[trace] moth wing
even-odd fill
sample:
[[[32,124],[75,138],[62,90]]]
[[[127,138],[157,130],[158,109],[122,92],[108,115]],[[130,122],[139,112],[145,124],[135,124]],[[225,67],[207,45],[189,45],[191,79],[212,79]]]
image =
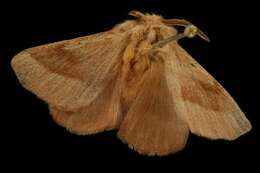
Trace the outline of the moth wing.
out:
[[[79,38],[54,43],[27,49],[15,56],[12,60],[11,64],[21,84],[27,89],[31,91],[54,107],[67,111],[74,111],[80,108],[88,105],[101,93],[104,88],[108,86],[110,81],[116,77],[120,64],[120,56],[125,46],[126,36],[125,32],[120,32],[118,28],[116,31],[115,29],[110,31]]]
[[[133,148],[137,151],[142,154],[153,155],[164,155],[176,152],[180,150],[185,146],[189,131],[185,123],[180,119],[176,115],[173,103],[168,91],[167,84],[163,72],[164,68],[162,62],[156,62],[152,61],[151,67],[144,75],[143,79],[143,83],[139,89],[138,95],[130,107],[128,112],[122,122],[120,126],[118,134],[119,138],[128,144],[130,148]]]
[[[251,125],[237,104],[224,88],[202,67],[182,48],[176,44],[171,44],[172,46],[165,51],[168,55],[166,59],[166,72],[167,82],[171,92],[175,104],[178,111],[178,116],[185,120],[187,122],[192,133],[212,139],[220,139],[233,140],[251,129]]]
[[[118,127],[121,120],[120,94],[120,80],[113,80],[93,101],[90,105],[84,107],[75,112],[61,110],[51,105],[49,107],[50,113],[55,121],[60,125],[66,128],[71,132],[77,134],[92,134],[104,131],[105,130],[109,130],[114,129]]]

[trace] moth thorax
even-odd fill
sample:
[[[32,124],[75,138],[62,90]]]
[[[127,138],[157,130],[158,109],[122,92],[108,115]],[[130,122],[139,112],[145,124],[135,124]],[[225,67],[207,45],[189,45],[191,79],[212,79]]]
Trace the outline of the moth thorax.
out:
[[[142,20],[146,23],[151,24],[156,24],[161,23],[162,19],[162,17],[157,15],[146,15],[142,17],[141,20]]]
[[[155,42],[157,37],[156,35],[156,31],[154,29],[150,29],[148,32],[147,37],[147,41],[151,43]]]

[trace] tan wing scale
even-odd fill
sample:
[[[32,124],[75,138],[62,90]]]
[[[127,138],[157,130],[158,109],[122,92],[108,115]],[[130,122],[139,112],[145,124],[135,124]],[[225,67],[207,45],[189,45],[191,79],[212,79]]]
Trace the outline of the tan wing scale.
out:
[[[118,127],[121,121],[122,117],[121,113],[120,96],[120,83],[119,79],[117,80],[110,81],[109,85],[95,99],[91,104],[87,106],[82,108],[75,112],[71,112],[60,110],[56,108],[51,105],[49,106],[50,112],[56,122],[62,126],[67,128],[70,131],[77,134],[92,134],[104,131],[105,130],[110,130]]]

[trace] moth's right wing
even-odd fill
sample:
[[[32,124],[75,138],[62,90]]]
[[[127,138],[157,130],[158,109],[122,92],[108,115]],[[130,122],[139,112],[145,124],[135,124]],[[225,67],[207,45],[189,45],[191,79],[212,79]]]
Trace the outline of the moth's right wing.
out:
[[[83,107],[87,106],[108,86],[111,81],[115,80],[121,63],[121,55],[126,45],[127,33],[123,30],[129,25],[125,24],[124,26],[119,26],[107,32],[92,35],[45,45],[27,49],[15,56],[12,60],[11,64],[21,84],[27,89],[34,93],[49,104],[59,109],[66,111],[75,111]],[[130,27],[133,27],[132,22]]]
[[[174,153],[181,150],[185,146],[189,133],[188,127],[184,121],[177,116],[173,99],[170,95],[170,91],[167,85],[164,73],[164,61],[159,57],[155,56],[151,62],[151,65],[142,78],[142,83],[136,98],[131,105],[120,126],[118,134],[119,138],[128,144],[130,148],[133,148],[141,154],[154,155],[165,155],[170,153]]]
[[[178,115],[181,118],[189,125],[189,128],[192,133],[212,139],[220,139],[233,140],[246,133],[251,129],[251,124],[240,109],[236,102],[220,84],[181,47],[177,44],[173,43],[171,45],[165,46],[165,52],[168,56],[165,55],[166,69],[165,67],[167,83],[174,101]]]

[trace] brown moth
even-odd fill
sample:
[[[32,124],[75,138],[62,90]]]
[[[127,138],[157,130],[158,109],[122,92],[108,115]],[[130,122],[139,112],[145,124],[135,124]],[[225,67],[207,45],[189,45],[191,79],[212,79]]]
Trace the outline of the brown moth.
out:
[[[160,16],[152,14],[144,14],[131,10],[130,15],[135,16],[137,20],[130,20],[118,25],[108,31],[92,35],[31,48],[24,50],[13,58],[11,64],[21,84],[26,88],[48,103],[51,115],[56,122],[76,134],[94,134],[105,130],[118,129],[118,137],[139,153],[149,155],[166,155],[181,150],[185,145],[190,131],[195,134],[211,139],[218,139],[233,140],[251,130],[251,125],[237,104],[222,86],[181,47],[177,42],[180,38],[199,36],[208,41],[208,37],[201,31],[189,22],[185,20],[175,19],[165,19]],[[185,26],[184,33],[178,34],[174,26]]]

